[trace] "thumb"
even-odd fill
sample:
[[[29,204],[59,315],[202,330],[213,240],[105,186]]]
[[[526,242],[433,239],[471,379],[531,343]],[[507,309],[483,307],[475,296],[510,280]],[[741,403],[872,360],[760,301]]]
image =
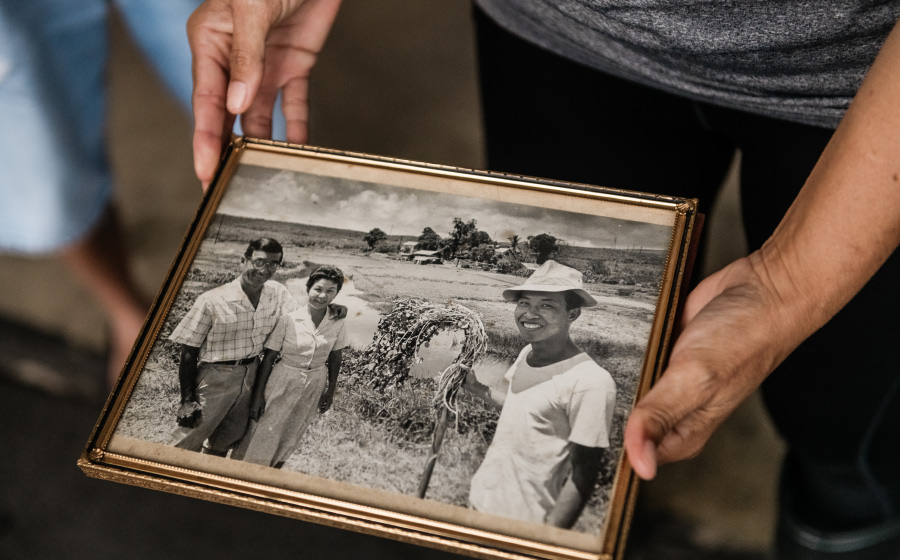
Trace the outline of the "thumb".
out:
[[[658,463],[657,454],[658,441],[652,437],[649,427],[645,420],[636,417],[636,410],[629,419],[626,427],[624,443],[629,461],[634,471],[641,479],[648,480],[655,478]]]
[[[625,431],[624,442],[629,460],[636,474],[643,479],[649,480],[655,477],[658,464],[690,457],[699,453],[709,434],[704,437],[695,430],[693,418],[697,416],[705,416],[702,412],[705,392],[690,371],[681,370],[671,364],[658,383],[637,403],[628,420]]]
[[[242,0],[235,0],[232,4],[233,32],[233,39],[230,57],[230,76],[226,98],[226,107],[231,114],[241,114],[249,108],[258,91],[264,73],[265,45],[267,37],[276,17],[269,4]]]

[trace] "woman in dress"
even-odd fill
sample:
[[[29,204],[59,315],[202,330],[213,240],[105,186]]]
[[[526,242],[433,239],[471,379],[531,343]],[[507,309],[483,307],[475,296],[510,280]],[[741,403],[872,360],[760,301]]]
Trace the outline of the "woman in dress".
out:
[[[307,282],[308,304],[281,317],[266,342],[263,358],[257,373],[250,413],[251,422],[246,434],[233,453],[232,458],[277,468],[281,468],[286,460],[297,448],[301,439],[317,412],[326,412],[331,406],[346,340],[344,320],[331,317],[327,307],[340,291],[344,278],[342,271],[334,266],[324,265],[313,271]]]

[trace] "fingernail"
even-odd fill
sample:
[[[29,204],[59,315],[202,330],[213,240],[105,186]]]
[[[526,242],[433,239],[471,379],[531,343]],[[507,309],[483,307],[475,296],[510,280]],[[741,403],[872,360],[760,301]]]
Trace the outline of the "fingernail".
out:
[[[226,105],[229,111],[233,114],[238,114],[245,102],[247,93],[247,88],[246,84],[240,81],[232,81],[228,86]]]
[[[657,467],[656,446],[653,441],[647,440],[644,445],[644,454],[645,464],[649,472],[648,480],[654,478],[656,473]]]

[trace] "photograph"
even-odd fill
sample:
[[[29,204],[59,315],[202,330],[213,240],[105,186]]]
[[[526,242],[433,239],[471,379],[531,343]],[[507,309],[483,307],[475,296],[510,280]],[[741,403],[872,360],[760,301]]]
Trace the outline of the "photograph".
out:
[[[430,526],[436,534],[503,548],[497,534],[516,544],[510,550],[535,553],[519,541],[595,554],[605,552],[621,524],[631,478],[623,472],[623,429],[638,394],[652,376],[660,346],[660,325],[672,318],[668,307],[677,212],[668,207],[630,203],[618,192],[600,199],[589,190],[534,185],[426,168],[411,172],[398,166],[265,151],[244,150],[235,160],[191,242],[152,335],[110,428],[104,451],[158,465],[150,472],[190,471],[189,482],[226,477],[260,487],[299,493],[303,505],[343,504],[342,514],[390,524]]]

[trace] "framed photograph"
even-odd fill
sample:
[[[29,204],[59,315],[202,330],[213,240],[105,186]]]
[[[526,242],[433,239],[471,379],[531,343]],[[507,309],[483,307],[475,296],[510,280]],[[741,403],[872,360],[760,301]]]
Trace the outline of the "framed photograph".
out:
[[[622,557],[637,483],[623,452],[623,428],[631,410],[662,370],[699,222],[696,201],[241,138],[233,139],[156,300],[143,331],[78,463],[90,476],[197,497],[439,548],[478,558],[613,559]]]

